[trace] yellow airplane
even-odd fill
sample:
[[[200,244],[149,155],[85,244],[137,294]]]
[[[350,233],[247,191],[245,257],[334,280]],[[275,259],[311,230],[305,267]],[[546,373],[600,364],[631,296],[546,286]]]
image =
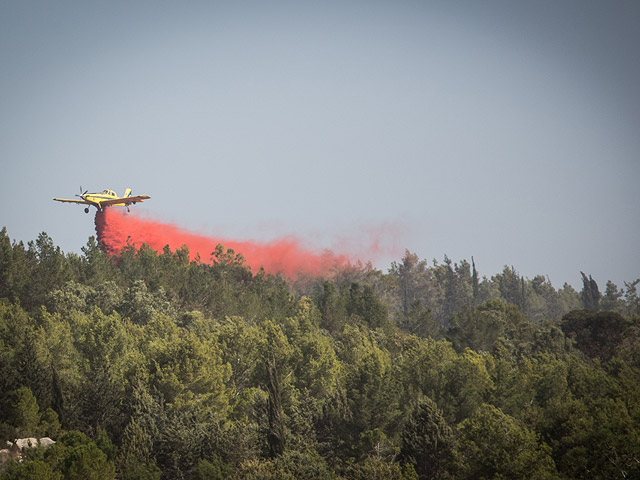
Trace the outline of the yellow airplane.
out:
[[[125,206],[129,212],[129,205],[151,198],[146,195],[131,196],[131,189],[127,188],[123,196],[119,198],[113,190],[106,189],[98,193],[89,193],[85,189],[84,193],[80,187],[80,195],[76,194],[76,196],[80,198],[79,200],[73,199],[54,198],[53,200],[62,202],[83,204],[88,206],[84,209],[85,213],[89,213],[89,206],[95,206],[98,211],[102,211],[105,207],[114,205]]]

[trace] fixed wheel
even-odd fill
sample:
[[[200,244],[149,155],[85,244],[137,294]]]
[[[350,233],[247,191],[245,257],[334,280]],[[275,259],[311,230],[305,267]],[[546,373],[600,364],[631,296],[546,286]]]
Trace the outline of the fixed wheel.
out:
[[[89,209],[87,206],[84,210],[86,214],[87,213],[88,214],[89,213]]]

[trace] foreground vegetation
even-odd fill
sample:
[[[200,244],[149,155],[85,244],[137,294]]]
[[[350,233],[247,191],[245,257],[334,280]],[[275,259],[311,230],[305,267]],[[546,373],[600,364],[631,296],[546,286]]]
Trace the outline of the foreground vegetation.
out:
[[[22,463],[9,462],[0,478],[79,479],[218,479],[312,478],[345,479],[640,478],[640,314],[636,280],[621,289],[609,282],[603,295],[593,279],[584,274],[581,293],[566,285],[557,291],[544,277],[522,278],[511,266],[490,278],[480,277],[472,261],[428,263],[409,252],[385,274],[364,265],[338,272],[329,280],[299,279],[294,283],[246,268],[241,256],[220,246],[213,254],[213,265],[189,261],[186,247],[176,252],[127,247],[117,259],[108,258],[91,238],[81,255],[63,254],[45,233],[26,246],[12,241],[3,228],[0,237],[0,440],[48,436],[58,442],[48,449],[30,449]]]

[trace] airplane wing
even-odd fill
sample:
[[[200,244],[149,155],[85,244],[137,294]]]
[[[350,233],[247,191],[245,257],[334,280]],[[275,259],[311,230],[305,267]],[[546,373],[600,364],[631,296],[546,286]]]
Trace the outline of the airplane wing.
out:
[[[53,200],[61,202],[73,203],[82,204],[86,204],[91,205],[91,203],[84,200],[83,199],[79,200],[73,199],[69,199],[53,198]]]
[[[102,201],[101,200],[100,205],[104,207],[111,205],[124,205],[138,202],[142,202],[144,200],[152,197],[145,195],[139,195],[137,196],[123,197],[115,199]]]

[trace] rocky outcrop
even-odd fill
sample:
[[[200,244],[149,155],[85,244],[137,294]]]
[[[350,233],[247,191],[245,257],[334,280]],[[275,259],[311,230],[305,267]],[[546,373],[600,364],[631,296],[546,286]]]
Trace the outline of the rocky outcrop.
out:
[[[56,443],[55,441],[48,437],[43,437],[39,439],[32,437],[16,439],[12,442],[6,441],[8,448],[0,450],[0,473],[4,473],[6,462],[10,460],[21,462],[23,453],[25,449],[41,447],[47,448]]]

